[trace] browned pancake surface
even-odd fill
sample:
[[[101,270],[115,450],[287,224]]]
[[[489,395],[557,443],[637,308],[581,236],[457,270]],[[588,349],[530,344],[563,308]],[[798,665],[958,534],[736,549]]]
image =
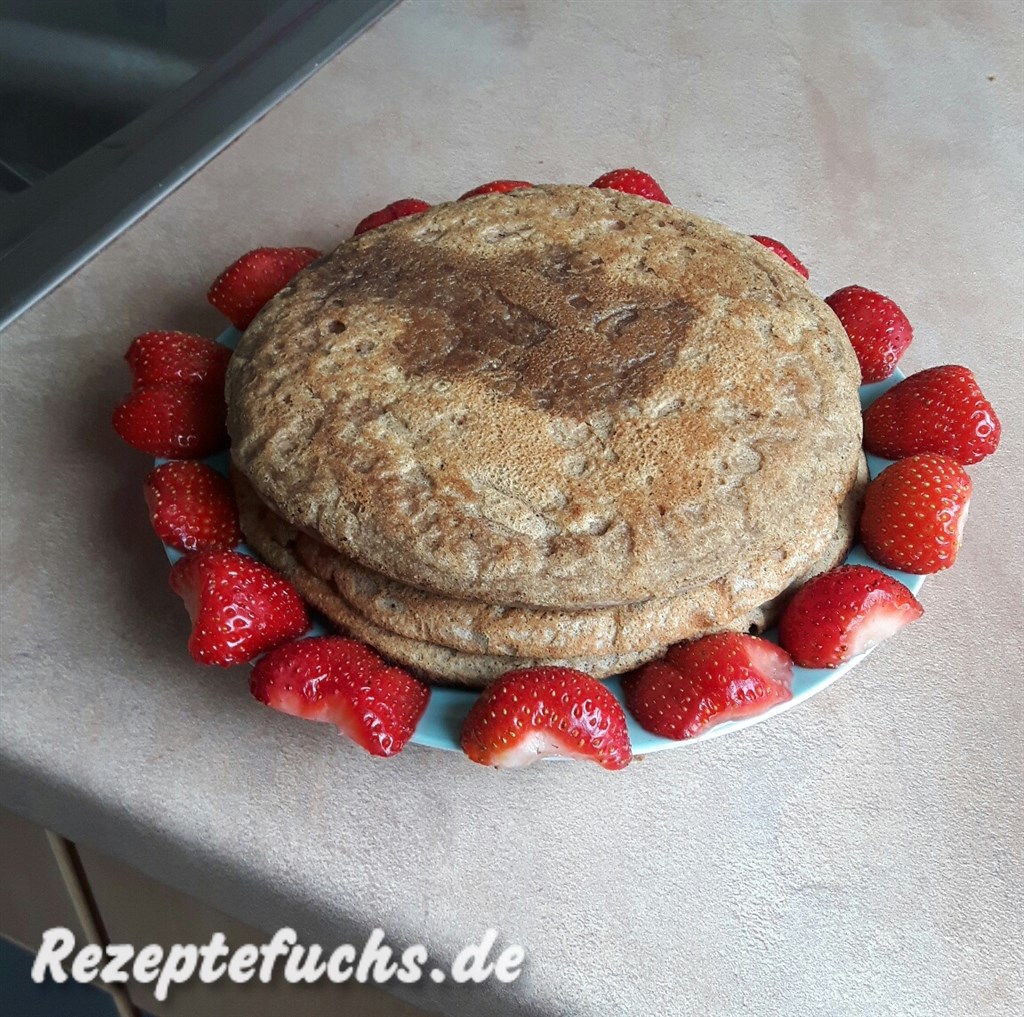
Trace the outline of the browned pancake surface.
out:
[[[251,547],[292,581],[302,595],[340,631],[369,643],[387,657],[433,680],[481,688],[511,669],[544,665],[571,667],[602,678],[621,673],[663,654],[668,645],[683,637],[678,630],[679,620],[691,617],[687,603],[658,602],[613,609],[591,609],[577,612],[517,611],[491,613],[486,605],[443,598],[426,604],[413,592],[414,612],[396,598],[395,583],[387,584],[389,595],[382,611],[352,595],[352,582],[345,582],[336,561],[331,576],[320,574],[308,559],[309,538],[269,510],[237,471],[232,476],[237,494],[242,528]],[[838,527],[824,555],[793,586],[842,561],[852,541],[867,471],[863,461],[857,484],[840,512]],[[707,617],[699,632],[723,630],[760,632],[774,623],[790,591],[742,614],[713,622]],[[519,615],[511,624],[523,641],[511,636],[506,623],[511,615]],[[617,634],[610,640],[600,638],[610,630]]]
[[[425,591],[499,604],[595,607],[670,596],[730,573],[745,562],[765,563],[823,552],[838,506],[853,483],[860,447],[859,372],[848,342],[833,314],[782,261],[755,242],[686,212],[622,194],[579,187],[544,187],[444,205],[347,242],[301,275],[261,313],[242,339],[229,372],[229,424],[237,463],[272,509],[367,568]],[[783,566],[763,579],[764,600],[786,585]]]
[[[603,608],[565,610],[497,605],[427,593],[366,569],[307,534],[297,532],[261,503],[246,480],[235,470],[232,476],[246,534],[259,546],[261,532],[291,534],[283,538],[301,564],[370,623],[409,639],[437,644],[466,653],[536,658],[593,657],[629,653],[696,637],[721,626],[745,630],[759,622],[756,610],[762,607],[760,566],[752,562],[739,572],[677,596]],[[787,586],[840,561],[853,541],[868,471],[862,458],[858,480],[833,521],[833,534],[820,561],[796,555],[788,560]]]

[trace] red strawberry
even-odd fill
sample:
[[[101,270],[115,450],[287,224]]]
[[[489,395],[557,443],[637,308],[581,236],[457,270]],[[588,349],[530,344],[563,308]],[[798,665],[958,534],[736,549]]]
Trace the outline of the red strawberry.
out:
[[[590,186],[598,188],[613,189],[622,192],[637,195],[655,201],[671,204],[661,187],[649,174],[634,168],[614,170],[604,174],[597,178]]]
[[[810,668],[832,668],[869,650],[923,614],[923,609],[911,592],[895,579],[873,568],[857,565],[839,566],[813,578],[797,591],[783,613],[779,628],[779,641],[798,665]]]
[[[582,672],[562,667],[539,667],[507,673],[484,691],[471,708],[462,729],[461,742],[464,751],[474,763],[503,768],[527,765],[540,758],[556,756],[593,760],[610,771],[627,766],[632,757],[625,717],[621,707],[610,691],[598,681]]]
[[[890,376],[899,360],[912,342],[913,332],[910,322],[900,308],[889,298],[877,292],[855,285],[838,290],[825,300],[838,317],[849,338],[861,368],[862,383],[878,382]]]
[[[780,242],[769,237],[761,235],[752,235],[751,238],[772,251],[801,275],[805,279],[809,279],[809,271],[790,249]]]
[[[213,549],[231,549],[241,541],[238,514],[231,487],[226,478],[203,463],[191,461],[175,461],[158,466],[145,477],[144,495],[154,530],[164,543],[184,552]]]
[[[950,457],[934,454],[921,454],[904,459],[891,465],[869,484],[866,490],[860,529],[862,541],[869,555],[882,565],[914,574],[930,574],[951,567],[955,562],[967,517],[972,488],[971,480],[962,466]]]
[[[963,465],[975,464],[997,450],[1001,432],[1001,425],[992,406],[982,393],[971,371],[963,366],[945,365],[921,371],[900,382],[877,399],[864,414],[864,445],[868,451],[886,458],[897,459],[925,452],[940,453],[956,460]]]
[[[359,222],[354,231],[353,236],[356,236],[410,215],[418,214],[428,210],[432,207],[426,202],[419,199],[407,198],[393,202],[381,209],[367,216]]]
[[[458,200],[463,200],[480,195],[492,193],[506,193],[513,190],[534,187],[531,183],[524,181],[503,179],[493,181],[479,186],[463,194]]]
[[[667,738],[678,739],[692,738],[717,723],[759,714],[775,704],[790,700],[793,662],[785,651],[765,639],[738,633],[718,633],[672,647],[665,660],[648,664],[625,681],[627,707],[644,729]]]
[[[170,573],[170,586],[183,600],[194,624],[188,650],[197,662],[225,667],[246,662],[264,652],[302,635],[309,626],[304,603],[289,582],[263,564],[248,556],[232,551],[208,550],[185,556],[176,563]]]
[[[368,646],[343,637],[327,636],[290,642],[265,655],[254,667],[250,679],[250,689],[255,698],[281,712],[306,719],[334,724],[339,730],[373,755],[392,756],[401,751],[410,739],[430,697],[429,687],[398,667],[390,667]]]
[[[321,256],[320,252],[309,247],[281,248],[262,247],[247,252],[224,270],[213,283],[207,294],[208,301],[240,330],[246,329],[266,303],[292,280],[299,271]]]
[[[133,340],[125,356],[132,374],[134,388],[160,383],[181,383],[196,384],[222,389],[227,365],[231,355],[230,349],[212,340],[197,335],[176,331],[153,331],[144,333]]]
[[[178,458],[202,458],[227,446],[228,440],[225,424],[226,409],[222,395],[204,387],[188,384],[175,383],[147,385],[135,391],[114,409],[112,422],[117,433],[132,446],[151,455]]]

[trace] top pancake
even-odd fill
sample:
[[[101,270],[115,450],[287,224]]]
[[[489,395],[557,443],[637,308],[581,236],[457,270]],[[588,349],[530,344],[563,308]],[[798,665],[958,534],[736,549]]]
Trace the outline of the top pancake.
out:
[[[263,310],[241,339],[228,372],[229,429],[236,463],[271,509],[367,567],[427,591],[493,603],[593,608],[675,594],[727,574],[743,561],[784,560],[830,529],[838,505],[854,482],[861,442],[858,363],[836,317],[791,268],[756,242],[682,210],[612,191],[551,185],[446,204],[347,241],[303,272]]]

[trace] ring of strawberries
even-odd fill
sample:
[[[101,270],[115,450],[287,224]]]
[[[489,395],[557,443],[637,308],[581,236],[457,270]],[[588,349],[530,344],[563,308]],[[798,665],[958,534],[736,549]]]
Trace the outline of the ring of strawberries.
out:
[[[113,427],[126,442],[147,454],[171,460],[153,468],[144,480],[144,497],[155,534],[180,556],[169,578],[193,619],[188,651],[199,663],[223,667],[255,661],[249,685],[255,699],[287,714],[330,723],[373,755],[392,756],[405,748],[428,704],[431,687],[360,642],[336,635],[310,637],[307,607],[288,581],[238,547],[242,538],[232,491],[225,477],[200,460],[227,447],[223,380],[232,351],[212,339],[175,331],[152,331],[134,338],[126,354],[133,390],[113,411]],[[756,716],[790,699],[794,666],[831,669],[866,652],[924,613],[914,595],[893,576],[867,565],[842,565],[810,580],[791,598],[782,615],[777,641],[724,631],[672,647],[665,658],[645,665],[623,681],[626,708],[643,729],[670,739],[693,739],[720,722]],[[864,448],[893,462],[868,484],[859,531],[867,555],[884,567],[922,576],[955,564],[973,488],[965,468],[995,452],[1001,424],[968,368],[947,364],[919,372],[887,389],[864,413]],[[460,742],[469,759],[488,766],[520,766],[548,756],[590,759],[609,769],[621,769],[632,760],[626,713],[604,683],[578,671],[551,667],[509,672],[480,695],[464,721]],[[825,298],[850,338],[865,384],[887,379],[913,339],[911,323],[891,298],[860,286],[848,286]],[[227,267],[209,288],[208,300],[242,331],[270,299],[321,253],[303,248],[255,248]],[[603,173],[591,186],[622,191],[669,204],[655,179],[634,168]],[[373,213],[357,224],[355,236],[431,207],[423,200],[407,197]],[[775,253],[806,280],[810,272],[784,244],[757,234],[751,238]],[[467,191],[459,200],[533,186],[524,180],[496,180]]]

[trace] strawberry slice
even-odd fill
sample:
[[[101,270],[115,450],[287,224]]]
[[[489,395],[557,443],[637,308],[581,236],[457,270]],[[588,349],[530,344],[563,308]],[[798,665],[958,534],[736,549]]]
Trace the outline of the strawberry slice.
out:
[[[225,421],[226,411],[223,395],[203,386],[178,383],[147,385],[133,392],[115,408],[112,421],[115,430],[130,445],[153,456],[180,458],[201,458],[227,447],[228,441]]]
[[[266,303],[292,280],[297,273],[321,256],[320,252],[309,247],[279,248],[262,247],[247,252],[225,269],[212,284],[207,295],[208,301],[240,330],[246,329]]]
[[[825,299],[839,319],[849,338],[861,368],[862,384],[880,381],[891,375],[901,357],[912,342],[913,332],[910,322],[894,301],[878,292],[856,285],[840,289]]]
[[[462,200],[481,195],[493,193],[505,193],[518,189],[532,188],[533,184],[525,181],[502,179],[486,183],[464,193],[458,200]]]
[[[334,724],[338,730],[375,756],[392,756],[401,751],[410,739],[430,697],[430,688],[400,668],[388,666],[369,646],[342,637],[327,636],[301,640],[283,645],[264,656],[253,668],[250,679],[250,689],[255,698],[280,712],[310,720]]]
[[[250,661],[257,655],[298,637],[305,632],[309,624],[304,603],[289,582],[255,559],[233,551],[198,551],[179,560],[170,572],[170,586],[183,600],[193,622],[188,652],[200,663],[226,667]]]
[[[975,464],[997,450],[1001,433],[1001,425],[991,403],[984,397],[970,369],[957,365],[944,365],[918,372],[895,385],[876,400],[864,413],[864,445],[868,451],[885,458],[897,459],[928,452],[946,455],[965,465]]]
[[[462,728],[461,742],[463,750],[472,761],[485,765],[503,768],[524,766],[544,757],[578,758],[594,761],[610,771],[627,766],[632,757],[625,717],[621,707],[610,691],[597,680],[582,672],[563,667],[539,667],[509,672],[483,692],[471,709]]]
[[[223,390],[225,374],[232,351],[218,342],[198,335],[176,331],[151,331],[136,337],[129,347],[125,357],[132,374],[133,388],[162,383],[183,383],[200,385]]]
[[[805,279],[809,279],[809,271],[790,249],[780,242],[772,238],[762,235],[752,235],[751,238],[767,248],[777,255]]]
[[[914,574],[930,574],[949,568],[955,563],[968,513],[972,489],[971,480],[962,466],[950,457],[934,454],[921,454],[901,460],[888,467],[867,486],[860,524],[861,539],[869,555],[882,565]]]
[[[774,705],[790,700],[793,663],[788,653],[765,639],[739,633],[717,633],[672,647],[665,660],[648,664],[625,681],[627,708],[645,730],[675,740],[692,738],[718,723],[759,714]]]
[[[850,565],[836,568],[814,577],[798,590],[784,611],[779,625],[779,641],[799,666],[811,668],[831,668],[864,653],[923,615],[923,608],[907,588],[892,577],[868,566]]]
[[[430,209],[431,205],[419,199],[411,198],[405,198],[391,203],[383,208],[367,216],[359,222],[352,235],[357,236],[407,216],[421,213]]]
[[[158,466],[145,477],[144,495],[154,530],[165,544],[185,552],[213,549],[231,549],[241,541],[238,513],[231,487],[226,478],[203,463],[191,461],[175,461]]]
[[[657,182],[647,173],[634,168],[625,168],[611,171],[599,176],[590,186],[597,188],[611,189],[643,197],[654,201],[671,204],[665,193]]]

